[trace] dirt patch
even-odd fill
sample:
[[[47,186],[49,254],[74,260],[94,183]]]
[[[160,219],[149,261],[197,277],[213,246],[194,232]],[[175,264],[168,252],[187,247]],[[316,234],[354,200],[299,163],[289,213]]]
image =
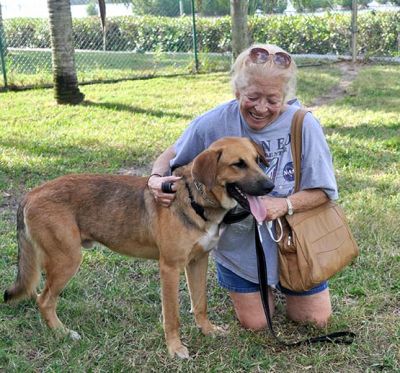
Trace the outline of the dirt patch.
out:
[[[335,86],[326,94],[315,99],[307,108],[312,111],[319,107],[319,106],[331,104],[332,103],[348,94],[347,90],[350,85],[356,78],[358,74],[362,67],[361,65],[357,63],[355,64],[347,62],[342,62],[337,64],[340,70],[342,75],[339,84]]]
[[[11,224],[15,224],[16,218],[16,214],[19,201],[19,200],[21,196],[17,191],[15,194],[13,194],[9,192],[1,192],[0,205],[0,219],[4,221],[5,222],[7,221]],[[14,191],[10,191],[12,192],[14,193]]]
[[[116,172],[119,173],[117,174],[136,176],[146,176],[150,175],[152,167],[152,162],[149,164],[137,167],[125,168],[123,168]]]

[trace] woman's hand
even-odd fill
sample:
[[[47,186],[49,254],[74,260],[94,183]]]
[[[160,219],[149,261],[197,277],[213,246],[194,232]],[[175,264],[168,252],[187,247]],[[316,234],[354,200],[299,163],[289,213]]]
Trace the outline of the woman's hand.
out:
[[[261,198],[266,208],[266,212],[267,212],[265,219],[265,221],[271,221],[276,219],[279,217],[286,215],[288,211],[288,207],[285,198],[281,198],[266,196],[261,197]]]
[[[148,183],[147,183],[150,191],[154,197],[155,201],[165,207],[169,207],[174,199],[175,197],[176,188],[174,184],[172,184],[171,189],[172,193],[166,193],[162,191],[162,183],[169,182],[174,182],[182,178],[174,176],[169,176],[163,177],[156,175],[149,176]]]
[[[294,213],[298,212],[302,212],[319,206],[328,201],[329,199],[323,190],[319,189],[310,189],[306,190],[303,190],[289,196],[293,209]],[[285,198],[272,197],[268,196],[262,196],[262,200],[265,205],[267,212],[265,219],[263,219],[267,221],[274,220],[287,214],[288,212],[288,206]]]

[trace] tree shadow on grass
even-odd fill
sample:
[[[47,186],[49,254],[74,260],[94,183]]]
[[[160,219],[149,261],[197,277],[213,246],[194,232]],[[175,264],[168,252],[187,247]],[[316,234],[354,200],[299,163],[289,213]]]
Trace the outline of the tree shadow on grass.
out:
[[[0,163],[0,172],[3,177],[3,183],[7,184],[14,180],[19,184],[24,183],[35,184],[44,179],[51,178],[68,173],[95,172],[108,172],[117,173],[120,167],[140,167],[143,163],[151,161],[154,151],[148,151],[145,157],[139,150],[132,149],[128,150],[104,145],[95,141],[88,144],[65,145],[46,143],[38,145],[31,141],[18,139],[13,140],[7,139],[0,139],[0,147],[6,150],[10,149],[20,154],[21,159],[29,159],[34,158],[34,161],[20,161],[16,163]]]
[[[327,135],[336,134],[357,139],[375,140],[384,143],[392,140],[399,137],[400,129],[400,118],[398,123],[393,123],[384,126],[380,125],[368,124],[363,124],[352,126],[345,126],[333,124],[324,126],[324,131]]]
[[[103,102],[94,102],[89,100],[85,100],[82,104],[84,106],[89,106],[102,108],[111,110],[124,111],[132,113],[146,114],[161,118],[166,117],[181,118],[189,121],[193,119],[192,115],[183,114],[178,112],[168,111],[163,110],[145,109],[141,107],[119,103]]]

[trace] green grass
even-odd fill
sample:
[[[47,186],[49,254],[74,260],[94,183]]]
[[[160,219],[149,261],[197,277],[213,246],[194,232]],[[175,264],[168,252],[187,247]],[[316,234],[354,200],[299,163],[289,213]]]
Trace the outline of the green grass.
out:
[[[359,334],[353,346],[317,345],[288,350],[278,347],[269,335],[242,330],[237,324],[226,292],[217,286],[212,263],[209,278],[209,314],[216,323],[229,325],[228,337],[208,338],[202,336],[193,323],[187,291],[183,280],[181,287],[182,336],[192,355],[189,361],[170,360],[167,356],[162,330],[158,271],[156,262],[125,258],[100,247],[86,252],[79,272],[64,290],[57,309],[63,321],[84,336],[79,343],[57,338],[44,325],[33,302],[23,302],[16,306],[0,305],[0,371],[93,372],[149,371],[214,372],[251,372],[262,371],[295,372],[306,370],[314,372],[392,372],[399,370],[400,262],[399,250],[400,170],[400,70],[392,66],[365,66],[345,97],[330,105],[320,107],[315,113],[324,126],[334,156],[341,200],[361,249],[361,257],[330,281],[334,313],[330,331],[348,328]],[[79,107],[56,106],[51,90],[0,93],[0,291],[9,285],[15,278],[17,254],[15,235],[16,202],[23,192],[46,180],[70,172],[117,172],[121,169],[135,169],[137,173],[146,173],[155,157],[178,137],[188,122],[197,115],[232,97],[226,74],[219,73],[88,86],[81,87],[88,101]],[[319,68],[300,69],[299,97],[306,105],[338,83],[340,74],[333,65]],[[282,335],[295,338],[319,333],[309,327],[296,325],[285,319],[283,307],[280,303],[275,320],[277,329]]]

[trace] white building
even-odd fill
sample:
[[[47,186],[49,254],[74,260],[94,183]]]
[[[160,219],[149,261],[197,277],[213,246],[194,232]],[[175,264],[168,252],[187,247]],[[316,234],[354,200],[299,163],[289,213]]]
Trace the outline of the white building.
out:
[[[287,6],[283,13],[286,15],[291,15],[296,14],[297,11],[296,10],[290,0],[287,0]]]
[[[47,18],[48,16],[47,0],[0,0],[0,4],[2,8],[2,15],[4,19],[9,18],[21,17],[40,18]],[[122,3],[117,4],[111,3],[106,3],[106,11],[107,17],[130,15],[132,15],[132,4],[126,5]],[[87,17],[87,5],[72,5],[71,8],[72,18],[80,18]]]

